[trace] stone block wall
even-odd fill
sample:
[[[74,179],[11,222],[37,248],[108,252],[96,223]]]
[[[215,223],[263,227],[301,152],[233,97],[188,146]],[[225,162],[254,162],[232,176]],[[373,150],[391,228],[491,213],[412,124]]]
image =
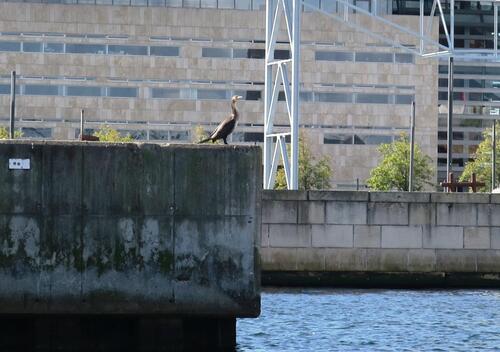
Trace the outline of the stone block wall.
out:
[[[285,192],[266,191],[263,197],[261,257],[264,273],[272,274],[277,272],[298,273],[310,272],[321,273],[331,272],[372,273],[418,273],[451,275],[458,273],[493,274],[494,280],[500,280],[500,196],[487,194],[408,193],[398,192],[387,193],[334,191]]]

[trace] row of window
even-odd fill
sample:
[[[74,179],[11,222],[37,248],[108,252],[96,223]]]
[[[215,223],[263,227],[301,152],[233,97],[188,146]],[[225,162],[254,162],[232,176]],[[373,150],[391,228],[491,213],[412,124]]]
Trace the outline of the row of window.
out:
[[[376,145],[388,143],[392,143],[395,137],[391,135],[372,135],[350,134],[325,134],[323,144],[351,144],[360,145]]]
[[[453,86],[463,88],[461,87],[472,88],[500,88],[500,80],[473,79],[453,79]],[[448,78],[439,78],[439,87],[448,87]]]
[[[41,52],[46,53],[90,54],[117,55],[174,56],[179,56],[179,47],[171,46],[152,46],[130,45],[100,44],[88,44],[66,43],[36,42],[26,42],[4,41],[0,41],[0,51],[7,52],[14,52],[37,53]]]
[[[453,70],[453,74],[464,74],[485,75],[500,75],[500,66],[472,66],[458,65],[454,65]],[[439,65],[439,73],[446,74],[448,73],[448,65]]]
[[[453,101],[476,101],[489,102],[500,102],[500,93],[488,92],[481,93],[473,92],[453,92]],[[444,101],[448,99],[448,93],[444,91],[440,91],[438,94],[438,100]]]
[[[33,84],[22,84],[17,89],[20,95],[68,96],[95,97],[105,97],[138,98],[138,87],[112,87],[90,86],[53,85]],[[315,92],[301,92],[300,94],[302,101],[309,102],[349,103],[384,104],[410,104],[414,99],[414,95],[396,94],[358,93],[337,93]],[[262,99],[262,91],[258,90],[236,90],[208,89],[150,88],[151,92],[151,97],[155,99],[181,99],[190,100],[194,99],[213,100],[226,100],[235,95],[239,95],[243,96],[245,100],[258,101]],[[0,94],[10,94],[10,85],[6,84],[0,84]],[[286,96],[281,91],[277,100],[284,101]]]
[[[369,62],[392,63],[414,63],[414,55],[407,53],[391,53],[369,52],[359,52],[337,51],[315,51],[315,59],[319,61],[337,61],[360,62]]]
[[[225,48],[218,48],[206,47],[202,49],[202,57],[213,58],[240,58],[261,59],[265,59],[265,49],[247,49]],[[274,51],[274,59],[279,60],[284,60],[290,58],[290,50],[278,50],[278,49]]]

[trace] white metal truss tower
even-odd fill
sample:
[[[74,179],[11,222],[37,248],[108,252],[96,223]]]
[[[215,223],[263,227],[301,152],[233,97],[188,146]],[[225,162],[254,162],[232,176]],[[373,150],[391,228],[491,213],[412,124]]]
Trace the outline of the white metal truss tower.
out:
[[[448,12],[443,5],[444,0],[434,0],[428,18],[424,17],[424,0],[420,0],[419,15],[419,31],[392,22],[377,10],[377,0],[371,0],[371,11],[354,5],[352,0],[336,0],[338,7],[344,9],[339,13],[329,13],[304,0],[266,0],[266,37],[265,82],[264,139],[264,189],[273,189],[277,169],[281,162],[284,170],[288,189],[298,190],[298,168],[300,105],[300,59],[301,15],[303,7],[323,14],[380,41],[422,57],[454,57],[460,59],[478,59],[490,61],[498,61],[498,6],[500,0],[489,0],[483,1],[492,3],[494,12],[493,34],[494,38],[494,49],[458,49],[454,48],[455,29],[455,0],[446,1]],[[363,15],[394,30],[409,35],[418,40],[419,44],[414,48],[404,45],[390,36],[376,33],[364,27],[349,17],[354,11],[358,16]],[[282,18],[284,18],[291,54],[290,59],[276,61],[274,53]],[[280,90],[284,92],[286,108],[289,119],[289,127],[287,132],[277,132],[273,127]],[[433,22],[435,16],[439,17],[448,45],[441,44],[432,38]],[[288,137],[290,141],[290,148],[286,149]]]

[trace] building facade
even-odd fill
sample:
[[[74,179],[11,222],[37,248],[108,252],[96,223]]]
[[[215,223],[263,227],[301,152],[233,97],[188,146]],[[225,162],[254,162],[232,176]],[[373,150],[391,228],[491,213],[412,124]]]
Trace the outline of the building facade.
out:
[[[229,99],[234,93],[245,97],[239,105],[241,120],[229,143],[261,143],[263,139],[265,24],[264,1],[139,1],[95,0],[90,4],[68,0],[69,4],[49,4],[0,2],[0,123],[6,125],[9,115],[10,71],[15,70],[18,76],[17,123],[27,138],[75,139],[79,132],[80,110],[85,110],[86,126],[91,130],[107,124],[140,140],[175,142],[190,142],[193,128],[199,125],[209,131],[229,114]],[[313,150],[330,156],[334,172],[333,183],[340,188],[363,184],[378,161],[377,145],[395,140],[403,132],[408,132],[411,100],[416,100],[417,122],[416,139],[426,154],[437,161],[438,93],[438,64],[436,60],[421,59],[400,49],[378,43],[369,37],[321,14],[305,11],[302,24],[301,83],[301,127],[309,138]],[[366,18],[353,14],[351,18],[378,33],[393,35],[390,28],[372,23]],[[276,53],[276,59],[287,59],[291,53],[283,31]],[[391,16],[393,21],[416,28],[418,19],[413,16]],[[278,105],[277,126],[286,124],[285,103]],[[397,33],[399,40],[409,46],[416,46],[416,39]],[[326,11],[338,11],[330,2],[316,2]],[[379,1],[378,11],[389,12],[388,2]]]

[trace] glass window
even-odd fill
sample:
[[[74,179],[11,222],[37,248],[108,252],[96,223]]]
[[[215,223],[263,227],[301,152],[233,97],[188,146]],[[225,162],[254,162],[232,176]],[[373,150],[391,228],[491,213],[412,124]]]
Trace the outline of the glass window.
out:
[[[16,52],[20,51],[21,43],[19,42],[4,41],[0,41],[0,51],[9,52]]]
[[[176,99],[180,99],[180,90],[178,89],[164,88],[152,88],[151,91],[152,98]]]
[[[10,85],[6,84],[0,84],[0,94],[10,94]]]
[[[201,0],[201,3],[200,7],[205,8],[216,8],[217,6],[217,0]]]
[[[104,45],[86,44],[66,44],[66,53],[90,54],[105,54],[106,52],[106,46]]]
[[[235,0],[236,9],[249,10],[251,9],[251,0]]]
[[[192,7],[199,8],[200,6],[200,0],[183,0],[182,8],[183,7]]]
[[[231,58],[231,49],[229,48],[202,48],[202,57],[219,58]]]
[[[229,93],[228,95],[228,91],[224,90],[215,90],[201,89],[197,89],[197,98],[200,99],[228,99]]]
[[[262,92],[259,90],[251,90],[245,91],[241,90],[237,90],[233,92],[235,93],[233,94],[242,96],[244,100],[259,101],[261,100],[262,96]]]
[[[352,103],[352,99],[353,95],[352,93],[315,93],[316,101],[323,102],[328,102],[347,103]]]
[[[363,52],[359,52],[355,54],[355,58],[357,62],[393,62],[393,54],[391,53],[377,53]]]
[[[279,60],[285,60],[290,58],[290,51],[288,50],[275,50],[274,55],[274,59]],[[261,50],[263,50],[262,48]]]
[[[27,95],[46,95],[53,96],[58,95],[59,91],[59,86],[43,85],[28,85],[28,84],[24,86],[24,94]]]
[[[353,54],[352,52],[332,51],[316,51],[315,54],[315,60],[334,61],[353,61]]]
[[[107,96],[110,97],[137,97],[138,93],[138,89],[134,87],[108,87],[107,90]]]
[[[32,42],[24,42],[23,45],[23,52],[42,52],[42,43]]]
[[[354,144],[360,144],[375,145],[391,143],[393,139],[392,136],[384,135],[354,135]]]
[[[388,104],[389,100],[389,95],[385,94],[379,94],[361,93],[357,93],[356,96],[356,102],[359,103],[381,104]]]
[[[265,57],[265,50],[263,49],[233,49],[233,57],[236,58],[243,58],[260,59],[264,59]]]
[[[64,44],[60,43],[43,43],[43,51],[47,53],[63,53],[64,51]]]
[[[169,7],[182,7],[182,0],[166,0],[166,6]]]
[[[130,55],[147,55],[148,53],[148,49],[146,46],[124,45],[108,45],[108,52],[109,54]]]
[[[149,139],[152,140],[168,140],[169,138],[169,133],[168,131],[158,130],[150,130],[149,135]]]
[[[304,102],[309,102],[313,101],[313,93],[311,92],[301,92],[299,93],[300,97],[300,100]]]
[[[147,6],[147,0],[131,0],[131,6]]]
[[[116,5],[122,5],[126,6],[130,5],[130,0],[113,0],[113,4]]]
[[[89,86],[67,86],[66,89],[66,95],[69,96],[86,96],[91,97],[102,96],[102,92],[101,87]]]
[[[253,10],[265,10],[265,0],[253,0]]]
[[[320,1],[318,0],[304,0],[304,3],[306,3],[315,7],[319,8],[320,6]],[[306,12],[310,12],[315,11],[309,7],[305,6],[304,7],[304,11]]]
[[[331,134],[329,133],[324,135],[324,144],[352,144],[352,140],[353,136],[352,135],[344,134]]]
[[[395,56],[395,62],[398,63],[414,63],[414,56],[413,54],[405,53],[396,53]]]
[[[50,128],[40,128],[22,127],[21,130],[23,134],[23,138],[51,138],[52,136],[52,129]]]
[[[151,46],[150,49],[150,55],[157,56],[179,56],[179,47],[161,46]]]
[[[244,132],[243,139],[243,141],[248,142],[263,142],[264,140],[264,134],[261,132]]]
[[[187,131],[177,131],[173,130],[175,131],[170,131],[170,140],[180,140],[185,141],[189,139],[189,132]]]
[[[96,4],[105,5],[112,5],[113,1],[114,0],[96,0]],[[75,1],[76,4],[76,0],[68,0],[71,1]]]
[[[165,5],[165,0],[148,0],[148,6],[153,6],[164,7]]]
[[[412,101],[414,101],[414,96],[412,95],[396,95],[395,98],[395,103],[398,104],[411,104]]]
[[[229,9],[233,9],[235,6],[234,0],[218,0],[218,7],[220,8]]]

